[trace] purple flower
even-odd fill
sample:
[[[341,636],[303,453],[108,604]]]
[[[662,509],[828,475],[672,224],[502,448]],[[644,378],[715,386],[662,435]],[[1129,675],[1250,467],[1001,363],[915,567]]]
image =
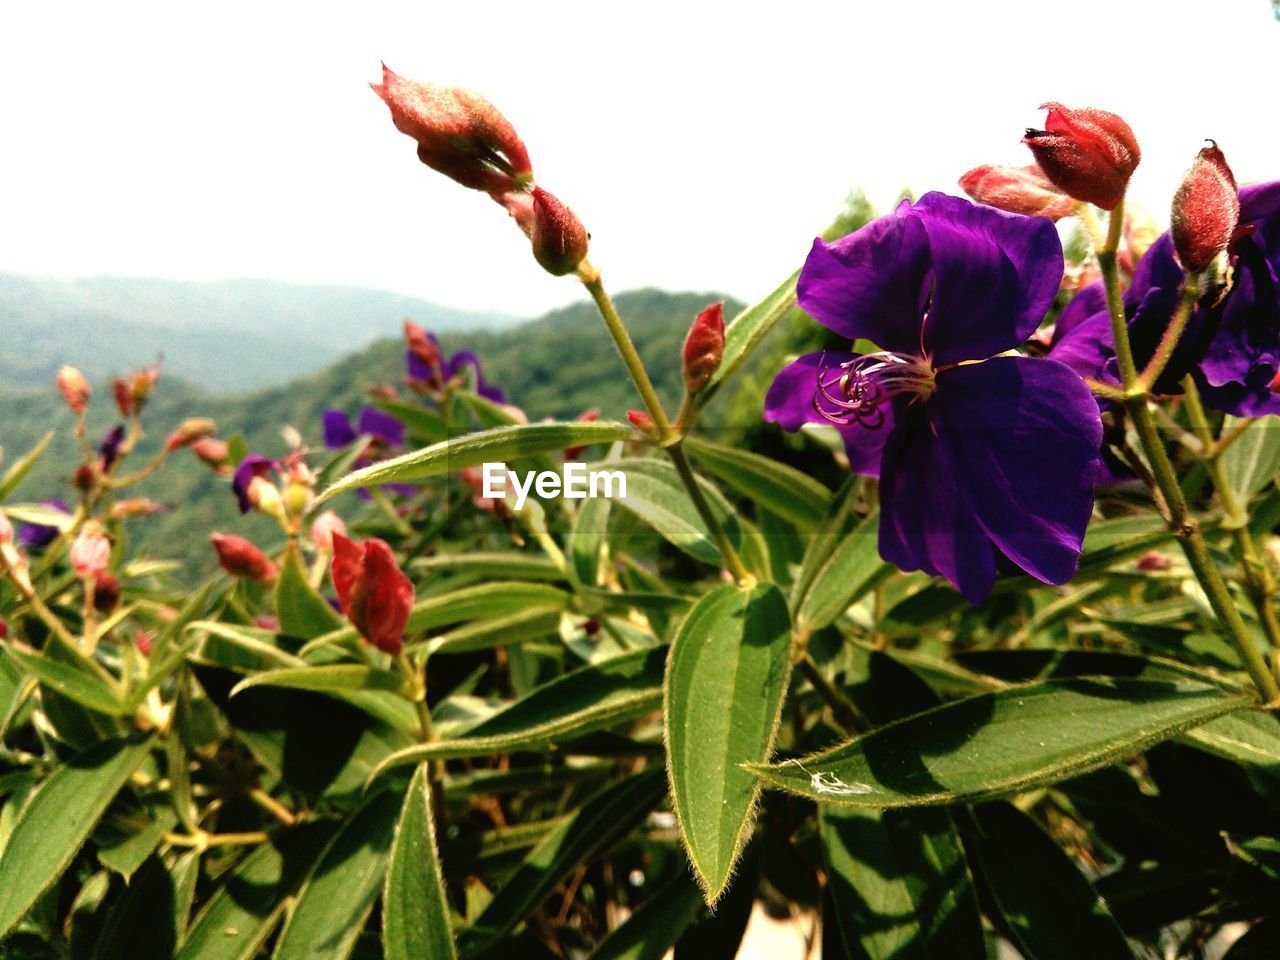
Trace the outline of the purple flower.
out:
[[[435,335],[422,330],[422,334],[431,346],[426,350],[416,350],[411,347],[406,353],[408,380],[438,384],[462,376],[466,367],[470,367],[474,376],[474,389],[477,394],[495,403],[505,403],[505,392],[487,383],[484,378],[480,360],[474,352],[464,350],[456,352],[446,360]],[[441,358],[438,364],[429,362],[422,357],[423,353]]]
[[[1243,417],[1280,413],[1280,397],[1272,389],[1280,363],[1280,182],[1241,188],[1241,229],[1232,247],[1232,282],[1227,292],[1209,291],[1197,304],[1165,370],[1154,386],[1155,393],[1174,395],[1182,393],[1181,380],[1190,372],[1207,406]],[[1146,364],[1178,307],[1183,279],[1169,232],[1164,234],[1151,246],[1139,264],[1123,299],[1135,360],[1140,367]],[[1056,329],[1050,356],[1072,367],[1081,375],[1113,384],[1119,383],[1109,319],[1100,283],[1085,289],[1065,309]]]
[[[236,497],[241,513],[247,513],[254,507],[249,495],[249,486],[253,479],[260,477],[264,477],[273,470],[279,469],[279,465],[274,461],[256,454],[250,454],[244,458],[234,471],[232,483],[232,489]]]
[[[20,528],[18,534],[19,543],[26,549],[41,549],[49,545],[59,534],[58,527],[33,523],[23,523]],[[40,502],[43,506],[55,508],[65,513],[69,511],[68,503],[59,499],[48,499]]]
[[[766,418],[792,431],[807,423],[833,423],[841,433],[854,472],[881,477],[880,553],[900,568],[944,576],[975,604],[986,598],[995,580],[997,550],[1039,580],[1059,584],[1073,577],[1092,504],[1101,430],[1098,408],[1085,384],[1067,366],[1050,360],[1000,355],[1021,345],[1034,332],[1054,298],[1064,269],[1061,246],[1051,220],[1014,215],[932,192],[832,244],[816,241],[801,273],[797,293],[802,307],[831,330],[852,341],[863,337],[881,349],[871,354],[809,354],[780,371],[765,399]]]
[[[104,472],[110,471],[117,459],[126,435],[124,425],[118,425],[105,434],[100,444],[99,451],[101,458],[101,467]]]
[[[323,415],[323,431],[326,448],[335,449],[350,445],[362,434],[388,447],[397,447],[403,443],[405,426],[395,417],[376,408],[366,406],[361,411],[357,428],[343,410],[329,409]]]

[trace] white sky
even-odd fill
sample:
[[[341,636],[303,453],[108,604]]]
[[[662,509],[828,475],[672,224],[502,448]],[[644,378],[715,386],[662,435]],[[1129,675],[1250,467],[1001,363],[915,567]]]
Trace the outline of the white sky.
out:
[[[231,0],[199,5],[170,3],[5,3],[0,9],[0,271],[62,274],[109,273],[196,278],[252,276],[385,287],[450,305],[531,315],[580,296],[574,282],[541,273],[521,236],[495,204],[423,168],[366,83],[377,78],[380,58],[405,76],[473,87],[493,100],[523,134],[540,181],[576,209],[593,235],[592,257],[614,290],[649,284],[675,289],[718,289],[746,299],[763,293],[794,268],[850,188],[863,186],[882,207],[902,188],[951,190],[964,170],[983,161],[1026,161],[1021,129],[1040,123],[1043,100],[1109,108],[1128,117],[1144,148],[1134,195],[1164,220],[1169,194],[1205,136],[1217,138],[1242,181],[1280,177],[1280,134],[1276,96],[1280,31],[1268,0],[988,0],[778,3],[647,0],[643,3],[434,2],[337,5]]]

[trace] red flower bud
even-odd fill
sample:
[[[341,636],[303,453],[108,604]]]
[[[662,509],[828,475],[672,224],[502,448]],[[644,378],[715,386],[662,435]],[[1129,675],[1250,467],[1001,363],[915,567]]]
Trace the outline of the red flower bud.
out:
[[[1048,111],[1044,130],[1028,129],[1023,141],[1031,150],[1043,172],[1051,182],[1071,197],[1111,210],[1119,204],[1141,156],[1139,146],[1129,125],[1116,114],[1094,109],[1072,110],[1052,101],[1041,106]]]
[[[113,391],[115,402],[122,416],[126,418],[130,417],[134,409],[134,400],[131,384],[123,378],[116,378],[113,382]]]
[[[135,631],[134,638],[134,642],[137,649],[140,654],[145,657],[149,657],[153,648],[153,642],[146,632],[139,628]]]
[[[277,572],[275,564],[258,548],[245,538],[235,535],[224,535],[216,532],[210,536],[220,564],[225,571],[232,576],[266,584],[274,582]]]
[[[394,654],[402,649],[403,635],[415,597],[413,584],[398,567],[394,555],[386,542],[375,538],[358,544],[335,532],[332,537],[335,552],[332,567],[332,578],[342,610],[365,639],[379,649]]]
[[[6,514],[0,511],[0,544],[11,543],[14,538],[14,529],[11,522]]]
[[[120,584],[116,577],[109,572],[104,572],[96,580],[93,599],[94,608],[100,613],[106,614],[111,612],[119,603],[121,592]]]
[[[1172,565],[1171,559],[1165,554],[1157,550],[1149,550],[1139,556],[1135,563],[1136,569],[1143,572],[1157,572],[1170,569]]]
[[[216,430],[216,425],[213,420],[206,418],[187,418],[169,436],[166,442],[166,447],[170,451],[192,445],[196,442],[212,435]]]
[[[556,277],[573,273],[587,255],[589,235],[574,213],[555,196],[540,188],[533,188],[533,217],[530,236],[534,258],[543,268]]]
[[[72,485],[82,493],[90,493],[96,486],[99,479],[98,470],[93,465],[83,464],[74,471],[72,478]]]
[[[1017,214],[1046,216],[1054,221],[1072,214],[1075,202],[1052,184],[1036,164],[1022,167],[1007,165],[983,165],[970,170],[960,178],[959,185],[975,201]]]
[[[629,422],[635,427],[643,432],[649,432],[655,429],[655,424],[653,419],[647,412],[636,410],[628,410],[626,416]]]
[[[701,312],[694,320],[687,335],[683,349],[683,372],[687,391],[692,394],[704,388],[722,363],[725,341],[725,330],[721,304],[717,303]]]
[[[418,142],[418,158],[423,163],[469,188],[485,191],[496,196],[514,190],[531,179],[532,173],[526,148],[510,123],[485,99],[472,91],[410,80],[398,76],[383,64],[383,83],[370,85],[389,107],[395,127]]]
[[[0,617],[0,640],[7,639],[9,636],[9,627],[7,621]]]
[[[80,414],[85,411],[92,391],[90,386],[82,373],[76,368],[64,365],[57,371],[55,382],[64,400],[73,413]]]
[[[70,548],[70,562],[79,577],[89,579],[95,579],[101,576],[107,569],[110,557],[110,542],[105,535],[88,525],[80,531]]]
[[[1237,227],[1240,213],[1239,194],[1234,176],[1222,152],[1212,140],[1203,148],[1181,182],[1173,199],[1171,221],[1171,235],[1179,259],[1186,270],[1196,272],[1203,270],[1228,246]]]

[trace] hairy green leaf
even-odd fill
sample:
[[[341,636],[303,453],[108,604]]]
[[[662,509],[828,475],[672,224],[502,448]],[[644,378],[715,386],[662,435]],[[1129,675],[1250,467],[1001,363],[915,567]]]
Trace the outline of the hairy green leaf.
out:
[[[299,550],[292,542],[281,565],[275,589],[275,605],[281,632],[286,635],[307,640],[342,627],[345,621],[311,585]]]
[[[383,943],[386,960],[451,960],[455,955],[454,941],[435,837],[428,766],[424,763],[416,771],[404,800],[391,851],[382,905]]]
[[[669,542],[695,559],[717,567],[723,562],[718,548],[692,503],[674,467],[663,461],[644,459],[625,460],[626,497],[615,497],[615,503],[624,507],[643,521]],[[698,482],[712,510],[735,548],[742,545],[742,530],[736,514],[720,492],[706,480],[699,478]],[[602,466],[617,468],[617,464],[593,465],[593,470]]]
[[[841,539],[829,556],[818,568],[799,605],[796,622],[812,632],[832,624],[853,604],[887,577],[894,569],[880,558],[878,547],[878,513],[872,513]]]
[[[832,495],[827,488],[803,472],[774,460],[741,448],[721,445],[689,435],[685,441],[685,446],[699,463],[731,489],[794,524],[802,531],[812,530],[821,522],[831,503]]]

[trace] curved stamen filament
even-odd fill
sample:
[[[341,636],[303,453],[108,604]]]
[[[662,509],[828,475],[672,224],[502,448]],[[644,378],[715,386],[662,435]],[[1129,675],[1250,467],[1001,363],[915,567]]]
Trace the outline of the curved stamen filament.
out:
[[[901,394],[914,394],[913,401],[927,397],[934,389],[934,370],[923,358],[885,351],[855,357],[833,368],[828,365],[824,354],[818,371],[813,402],[815,411],[827,421],[840,426],[857,425],[872,430],[881,428],[887,418],[882,404]]]

